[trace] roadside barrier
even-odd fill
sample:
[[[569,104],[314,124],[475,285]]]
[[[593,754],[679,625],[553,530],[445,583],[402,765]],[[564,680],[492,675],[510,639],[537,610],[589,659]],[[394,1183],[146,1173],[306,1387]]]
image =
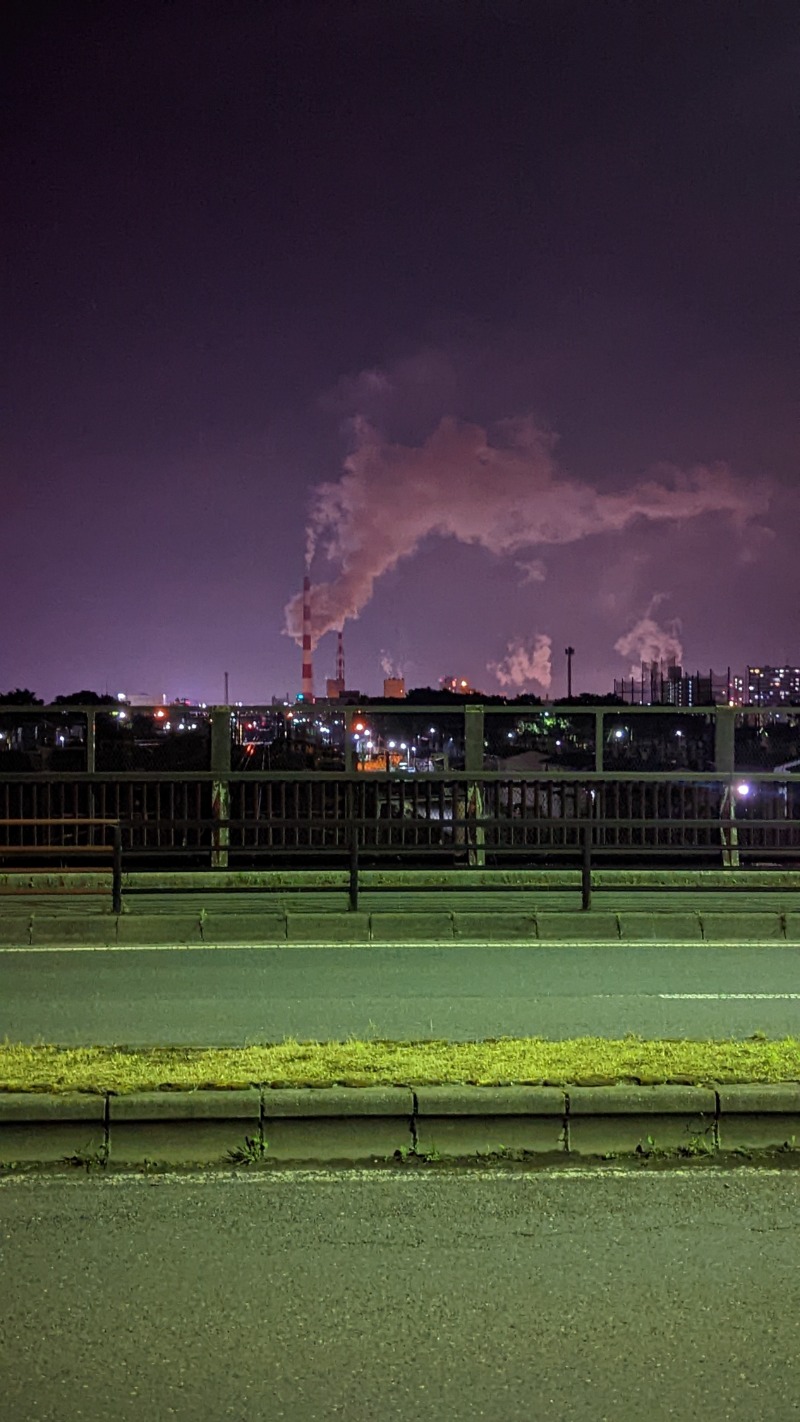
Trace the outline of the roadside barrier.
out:
[[[499,1161],[585,1159],[704,1159],[778,1154],[789,1163],[800,1164],[800,1082],[774,1084],[557,1086],[431,1086],[219,1089],[108,1094],[0,1093],[0,1168],[40,1165],[75,1165],[89,1169],[204,1165],[253,1166],[380,1162]]]

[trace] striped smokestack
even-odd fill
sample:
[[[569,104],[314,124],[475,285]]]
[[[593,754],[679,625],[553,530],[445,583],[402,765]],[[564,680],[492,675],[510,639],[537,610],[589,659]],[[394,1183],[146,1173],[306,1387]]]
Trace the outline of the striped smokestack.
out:
[[[342,692],[345,688],[345,664],[344,655],[343,632],[340,630],[337,635],[336,679],[339,684]]]
[[[311,630],[310,576],[306,573],[303,584],[303,629],[302,652],[302,694],[305,701],[310,702],[314,700],[313,687],[313,676]]]

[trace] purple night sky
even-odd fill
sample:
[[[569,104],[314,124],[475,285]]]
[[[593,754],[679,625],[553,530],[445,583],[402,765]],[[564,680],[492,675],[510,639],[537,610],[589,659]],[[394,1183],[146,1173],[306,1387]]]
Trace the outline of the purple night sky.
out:
[[[0,691],[26,685],[45,698],[83,688],[218,700],[227,669],[232,699],[258,701],[300,689],[296,598],[311,549],[317,690],[334,671],[335,629],[344,619],[348,684],[377,695],[389,667],[417,686],[457,673],[484,690],[564,695],[566,643],[575,646],[574,689],[605,692],[642,657],[681,651],[687,669],[742,670],[748,662],[799,663],[800,177],[800,9],[794,0],[351,0],[138,0],[114,4],[11,2],[4,7],[6,352],[0,582]]]

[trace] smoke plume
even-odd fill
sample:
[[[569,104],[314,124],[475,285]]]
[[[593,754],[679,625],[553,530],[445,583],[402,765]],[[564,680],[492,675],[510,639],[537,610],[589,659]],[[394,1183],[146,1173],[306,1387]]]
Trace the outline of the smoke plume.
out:
[[[766,507],[765,491],[736,479],[725,465],[699,466],[685,472],[667,465],[622,492],[603,492],[561,471],[554,457],[555,438],[528,420],[507,421],[496,427],[493,439],[483,427],[445,418],[421,446],[387,442],[367,421],[356,420],[350,425],[354,442],[338,481],[319,484],[313,492],[308,535],[308,554],[321,554],[333,564],[333,576],[311,586],[312,641],[357,616],[372,597],[376,581],[417,550],[422,540],[431,534],[479,545],[497,555],[514,555],[547,546],[572,543],[592,535],[622,531],[638,519],[677,523],[712,513],[729,515],[738,530]],[[302,600],[298,594],[286,607],[286,632],[297,640],[301,636]],[[534,579],[542,572],[534,560]]]
[[[543,560],[534,557],[534,559],[518,561],[516,565],[523,575],[520,581],[522,586],[530,584],[544,582],[547,575],[547,569]]]
[[[669,662],[673,660],[681,666],[683,658],[683,647],[679,638],[680,624],[676,619],[662,627],[650,614],[652,606],[648,614],[638,620],[633,627],[614,644],[614,649],[624,657],[634,657],[629,674],[636,677],[640,674],[642,662]]]
[[[385,651],[382,649],[380,657],[380,666],[385,678],[403,678],[404,672],[400,664]]]
[[[525,642],[519,639],[508,643],[505,656],[501,662],[489,664],[488,669],[493,672],[502,686],[522,689],[535,680],[545,691],[550,689],[552,678],[551,658],[552,640],[547,634],[537,634],[532,641]]]

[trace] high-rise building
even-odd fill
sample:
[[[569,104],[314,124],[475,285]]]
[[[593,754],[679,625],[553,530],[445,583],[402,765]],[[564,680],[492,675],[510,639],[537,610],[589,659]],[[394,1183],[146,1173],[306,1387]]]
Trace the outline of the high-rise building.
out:
[[[764,665],[747,668],[747,701],[749,705],[764,706],[800,705],[800,667],[781,666],[777,667]]]

